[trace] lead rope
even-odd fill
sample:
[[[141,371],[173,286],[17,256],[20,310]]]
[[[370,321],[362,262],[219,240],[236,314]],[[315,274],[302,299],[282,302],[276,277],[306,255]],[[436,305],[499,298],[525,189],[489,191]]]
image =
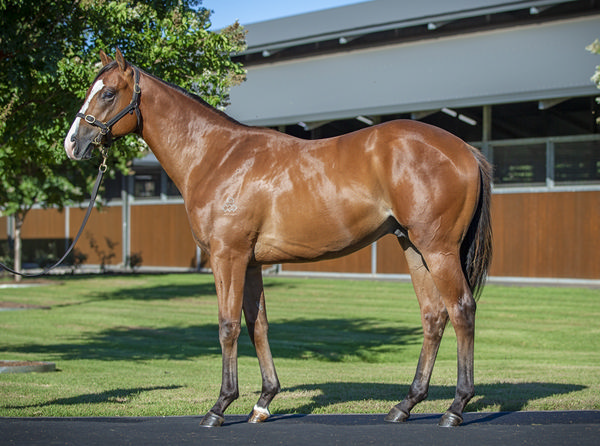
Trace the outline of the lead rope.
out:
[[[20,273],[0,263],[1,268],[13,274],[25,277],[39,277],[44,275],[61,264],[72,251],[83,231],[93,208],[103,176],[107,169],[107,162],[108,149],[113,140],[111,133],[112,126],[127,114],[135,111],[137,120],[138,132],[141,127],[141,117],[138,105],[141,92],[139,82],[140,74],[137,68],[133,66],[134,74],[134,83],[132,99],[129,105],[112,118],[106,123],[97,120],[94,116],[77,113],[76,117],[84,119],[89,124],[100,128],[101,132],[96,137],[92,143],[98,146],[103,157],[103,161],[99,167],[98,175],[91,195],[90,202],[81,226],[77,235],[63,256],[54,264],[44,269],[41,273],[33,274]],[[108,136],[108,142],[102,143],[102,137]]]
[[[1,263],[0,266],[2,268],[10,273],[24,277],[39,277],[47,274],[52,270],[60,265],[72,251],[81,235],[85,227],[94,206],[97,196],[103,177],[103,176],[107,169],[107,152],[104,146],[101,150],[103,161],[99,167],[97,177],[92,191],[89,205],[80,228],[75,238],[62,257],[55,263],[49,267],[45,268],[41,273],[33,274],[18,272]]]

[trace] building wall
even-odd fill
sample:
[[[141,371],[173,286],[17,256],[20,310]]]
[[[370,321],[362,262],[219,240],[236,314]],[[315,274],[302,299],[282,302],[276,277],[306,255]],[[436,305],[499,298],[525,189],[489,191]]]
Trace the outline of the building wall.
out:
[[[494,254],[490,275],[505,277],[600,279],[600,240],[598,229],[600,218],[600,191],[573,191],[567,192],[496,193],[492,197],[492,220],[494,235]],[[196,251],[183,204],[145,204],[131,206],[131,253],[141,253],[144,266],[195,268]],[[374,262],[372,245],[343,258],[313,263],[283,265],[283,271],[350,273],[407,274],[408,269],[401,250],[394,236],[388,234],[377,242]],[[76,249],[88,255],[87,264],[100,264],[99,252],[110,253],[107,238],[113,245],[114,256],[109,264],[117,265],[122,263],[122,206],[109,206],[100,211],[94,211]],[[65,239],[65,217],[69,218],[70,238],[76,233],[83,217],[84,209],[72,208],[68,212],[53,210],[34,210],[27,217],[23,230],[24,239]],[[96,240],[98,248],[94,250],[90,244],[91,237]],[[6,218],[0,218],[0,228],[6,227]]]
[[[494,254],[490,272],[490,276],[513,277],[600,279],[600,240],[598,229],[600,218],[600,191],[494,194],[492,201],[492,222],[494,234],[493,246]],[[299,265],[292,264],[283,266],[283,271],[345,272],[372,273],[371,246],[345,258],[311,264]],[[394,236],[388,234],[377,242],[377,263],[376,272],[380,274],[408,274],[408,268],[400,247]]]
[[[504,103],[562,97],[582,96],[595,93],[595,86],[588,80],[599,62],[584,48],[599,37],[600,14],[568,20],[554,21],[542,24],[504,28],[437,39],[419,40],[326,55],[321,55],[265,64],[248,66],[247,81],[231,89],[231,104],[225,111],[242,122],[252,125],[269,126],[349,118],[359,115],[375,115],[410,112],[497,103]]]
[[[600,191],[593,192],[575,192],[516,194],[498,194],[493,197],[493,220],[495,258],[492,263],[491,275],[498,276],[575,278],[600,279],[600,240],[598,226],[600,219]]]
[[[102,264],[102,257],[105,257],[105,263],[109,265],[116,265],[123,262],[122,247],[122,230],[121,207],[105,207],[100,210],[94,210],[88,221],[85,229],[75,249],[87,256],[86,264]],[[87,209],[81,208],[70,208],[68,213],[69,223],[69,238],[72,239],[77,234]],[[24,226],[30,223],[28,220],[33,216],[27,216]]]
[[[131,253],[139,253],[143,261],[142,266],[161,266],[194,268],[196,260],[196,250],[193,238],[190,230],[186,212],[183,204],[163,204],[159,205],[149,205],[131,206]]]

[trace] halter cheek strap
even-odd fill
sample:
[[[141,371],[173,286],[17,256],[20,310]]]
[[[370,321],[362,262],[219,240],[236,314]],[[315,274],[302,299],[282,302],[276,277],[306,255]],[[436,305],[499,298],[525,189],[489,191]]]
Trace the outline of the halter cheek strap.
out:
[[[103,122],[97,119],[92,115],[87,115],[79,112],[75,117],[83,119],[89,124],[100,128],[100,132],[92,142],[93,144],[97,145],[110,146],[110,145],[114,139],[111,132],[113,126],[127,114],[131,114],[135,111],[137,119],[137,125],[138,131],[141,127],[141,117],[139,109],[139,99],[141,92],[139,81],[140,74],[138,68],[132,67],[134,71],[134,83],[132,99],[128,106],[121,111],[107,122]],[[106,136],[108,137],[108,142],[104,143],[102,142],[102,138]]]
[[[136,112],[138,129],[141,129],[141,117],[139,109],[139,99],[141,91],[139,85],[139,70],[133,66],[134,72],[134,90],[131,103],[106,123],[98,120],[93,116],[78,113],[76,117],[84,119],[89,124],[101,128],[100,134],[94,139],[93,144],[101,146],[103,161],[99,168],[98,174],[96,180],[91,196],[88,208],[79,231],[63,256],[53,265],[44,269],[40,274],[27,274],[16,271],[0,263],[0,268],[6,270],[11,273],[27,277],[38,277],[44,275],[61,264],[73,249],[81,235],[87,222],[93,208],[102,180],[103,176],[107,169],[106,160],[107,154],[105,149],[109,146],[113,139],[111,133],[112,126],[126,115],[126,114]],[[108,142],[102,143],[102,137],[108,135]]]

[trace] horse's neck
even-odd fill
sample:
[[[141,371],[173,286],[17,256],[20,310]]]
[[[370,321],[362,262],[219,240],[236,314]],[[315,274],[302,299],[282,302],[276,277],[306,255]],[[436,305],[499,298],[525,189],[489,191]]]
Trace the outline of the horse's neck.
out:
[[[236,123],[211,107],[160,81],[149,76],[143,76],[140,87],[142,91],[140,108],[143,119],[142,136],[162,166],[184,196],[190,174],[193,169],[201,164],[207,154],[214,158],[216,149],[210,146],[217,140],[222,144],[227,144],[226,138],[214,136],[215,132],[231,134],[231,129],[241,125]]]

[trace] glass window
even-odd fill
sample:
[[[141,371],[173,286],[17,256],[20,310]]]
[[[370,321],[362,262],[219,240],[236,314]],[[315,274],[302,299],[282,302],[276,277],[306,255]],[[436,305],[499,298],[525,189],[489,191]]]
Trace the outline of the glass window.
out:
[[[496,105],[492,106],[492,140],[498,140],[509,139],[576,135],[597,133],[599,129],[595,119],[598,110],[598,105],[593,97],[581,97],[581,98],[546,100]]]
[[[483,107],[457,108],[451,108],[447,107],[433,113],[427,114],[420,119],[416,113],[417,119],[421,121],[444,129],[457,136],[467,142],[481,141],[483,137]]]
[[[494,184],[499,185],[546,185],[546,144],[533,144],[531,145],[500,147],[493,147],[494,173]]]
[[[159,169],[149,170],[146,169],[142,170],[136,170],[134,178],[134,196],[137,198],[155,198],[160,197],[161,173]]]
[[[590,141],[586,142],[567,142],[555,144],[555,183],[566,184],[596,183],[600,182],[600,141]]]
[[[103,198],[107,200],[121,199],[122,181],[123,176],[120,172],[116,172],[115,178],[105,178],[104,183],[104,189]]]
[[[169,197],[180,197],[181,195],[178,189],[175,184],[171,179],[171,178],[166,175],[166,173],[164,173],[164,174],[166,178],[166,195]]]

